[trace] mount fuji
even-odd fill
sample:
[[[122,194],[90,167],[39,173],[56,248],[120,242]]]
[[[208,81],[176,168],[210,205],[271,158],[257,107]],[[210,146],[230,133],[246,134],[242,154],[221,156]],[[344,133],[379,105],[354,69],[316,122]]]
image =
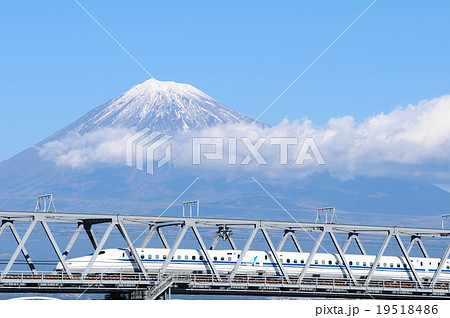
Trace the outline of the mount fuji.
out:
[[[57,211],[62,212],[117,213],[123,214],[181,215],[180,203],[197,198],[201,201],[201,217],[229,217],[292,220],[282,209],[288,210],[299,221],[314,221],[315,211],[318,207],[335,206],[341,221],[385,224],[402,222],[420,224],[425,220],[439,224],[439,216],[448,206],[450,194],[436,186],[386,178],[358,177],[352,180],[341,181],[324,172],[302,177],[273,178],[245,173],[211,174],[196,175],[178,168],[169,167],[151,176],[124,164],[118,165],[98,164],[81,169],[55,163],[40,152],[43,146],[56,142],[64,145],[70,136],[74,136],[74,140],[103,129],[130,129],[137,131],[145,128],[170,134],[185,134],[210,127],[229,124],[254,124],[258,127],[269,127],[218,102],[206,94],[190,85],[151,79],[132,88],[120,96],[94,109],[69,125],[30,148],[0,163],[0,210],[34,210],[36,196],[49,193],[53,194]],[[275,198],[283,205],[283,209],[255,183],[252,177],[256,177]]]

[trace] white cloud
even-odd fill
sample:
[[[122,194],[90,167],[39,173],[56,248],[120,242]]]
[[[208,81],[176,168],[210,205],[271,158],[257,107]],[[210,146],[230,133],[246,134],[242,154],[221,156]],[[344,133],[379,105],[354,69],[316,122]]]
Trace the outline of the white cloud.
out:
[[[349,118],[342,118],[330,120],[328,124],[321,132],[325,135],[331,131],[335,133],[331,138],[323,139],[322,149],[331,155],[338,156],[335,169],[338,173],[377,175],[377,171],[396,174],[404,170],[404,173],[429,173],[438,168],[435,172],[439,172],[439,165],[448,166],[450,162],[450,126],[447,121],[450,117],[450,96],[443,97],[425,101],[421,101],[417,106],[410,105],[405,108],[399,108],[387,114],[381,114],[373,117],[358,125]]]
[[[98,164],[120,164],[124,161],[125,145],[126,139],[135,132],[124,128],[101,128],[83,135],[76,133],[68,135],[59,140],[49,142],[43,145],[39,150],[40,157],[53,161],[58,165],[63,166],[68,166],[74,168],[88,168]]]
[[[315,127],[311,121],[307,119],[290,122],[286,120],[276,126],[268,128],[261,128],[254,125],[240,125],[236,124],[213,127],[174,136],[171,140],[173,166],[185,169],[214,169],[218,171],[239,171],[244,170],[262,173],[272,177],[301,176],[325,169],[344,179],[360,175],[373,176],[418,176],[434,183],[450,184],[450,178],[447,172],[450,167],[450,95],[422,101],[418,104],[396,109],[389,113],[377,115],[357,124],[351,116],[330,119],[324,127]],[[100,163],[119,164],[125,165],[125,140],[135,132],[121,128],[103,128],[84,135],[67,136],[61,140],[47,143],[40,150],[41,155],[54,161],[59,165],[84,168]],[[206,160],[203,155],[200,167],[192,165],[192,137],[205,137],[222,138],[224,146],[224,160]],[[326,163],[325,167],[318,165],[315,160],[306,160],[302,166],[293,164],[306,137],[313,137]],[[288,165],[280,165],[280,145],[270,145],[271,138],[297,138],[298,144],[288,146]],[[247,138],[254,143],[260,138],[267,138],[259,151],[268,164],[258,165],[241,138]],[[236,156],[229,156],[229,148],[236,138]],[[242,160],[249,154],[251,161],[247,164],[242,164]],[[204,152],[213,152],[214,148],[205,146]]]

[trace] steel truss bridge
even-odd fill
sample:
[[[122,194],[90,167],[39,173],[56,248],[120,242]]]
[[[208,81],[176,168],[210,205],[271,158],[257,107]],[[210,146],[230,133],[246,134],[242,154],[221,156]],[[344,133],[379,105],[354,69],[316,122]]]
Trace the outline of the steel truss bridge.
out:
[[[0,293],[85,293],[108,294],[110,298],[141,299],[166,299],[172,294],[211,295],[237,295],[295,297],[309,297],[403,299],[450,299],[450,284],[437,282],[450,253],[450,230],[418,228],[317,223],[182,217],[169,217],[41,212],[18,212],[0,211],[0,236],[5,235],[5,229],[9,228],[18,245],[0,272]],[[96,274],[88,273],[115,227],[136,261],[137,269],[133,274],[110,273]],[[167,273],[169,264],[189,230],[193,233],[198,246],[205,256],[210,274]],[[348,278],[340,279],[309,278],[305,275],[326,235],[330,238]],[[238,270],[259,231],[277,264],[279,275],[239,275]],[[397,245],[406,261],[413,278],[409,281],[378,281],[372,279],[380,260],[391,240]],[[424,257],[430,257],[421,238],[440,238],[445,240],[446,249],[431,280],[423,282],[415,270],[409,255],[416,243]],[[46,233],[40,238],[48,241],[63,268],[62,272],[38,271],[32,260],[33,251],[26,250],[25,244],[38,223]],[[383,242],[366,277],[355,277],[346,257],[346,251],[354,240],[362,256],[367,254],[359,236],[376,234]],[[282,250],[289,237],[299,253],[304,251],[295,233],[306,233],[318,235],[300,274],[295,277],[288,275],[278,255]],[[215,249],[220,239],[228,242],[232,249],[237,249],[231,233],[239,229],[249,234],[231,273],[224,275],[218,272],[208,251]],[[66,259],[82,230],[86,233],[94,249],[91,259],[83,273],[72,273],[66,263]],[[147,247],[151,239],[156,233],[164,247],[170,249],[158,274],[146,272],[137,249]],[[48,224],[54,227],[73,224],[73,233],[64,251],[59,247]],[[137,248],[127,229],[131,226],[141,226],[145,231],[145,237]],[[211,244],[208,249],[198,229],[216,230]],[[11,270],[21,252],[29,270],[20,272]],[[174,241],[170,246],[163,232],[169,228],[178,230]],[[93,227],[102,224],[106,228],[99,242],[94,234]],[[281,234],[279,245],[275,248],[269,233],[277,232]],[[25,225],[26,232],[21,236],[16,228],[18,224]],[[345,234],[346,239],[342,247],[335,236]],[[405,247],[402,237],[409,238],[409,245]]]

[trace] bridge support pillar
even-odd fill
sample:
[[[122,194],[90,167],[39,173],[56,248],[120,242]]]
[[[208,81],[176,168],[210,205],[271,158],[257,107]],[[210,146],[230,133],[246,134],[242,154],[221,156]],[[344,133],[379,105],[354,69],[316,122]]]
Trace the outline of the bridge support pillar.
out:
[[[333,232],[329,232],[330,237],[337,251],[346,270],[350,278],[351,278],[355,285],[358,285],[358,283],[353,274],[350,268],[349,264],[346,259],[344,255],[344,253],[341,249],[339,244]]]
[[[450,254],[450,244],[449,244],[444,254],[439,263],[439,265],[433,277],[430,286],[431,284],[431,288],[434,288],[435,285],[440,274],[441,274],[442,270],[446,264],[446,262]]]
[[[417,273],[415,269],[407,251],[404,246],[402,241],[399,235],[397,234],[394,235],[400,248],[405,259],[414,277],[414,278],[421,288],[423,288],[423,285],[420,278]]]
[[[302,253],[302,250],[300,245],[295,235],[293,230],[285,230],[282,239],[279,244],[277,248],[277,252],[280,252],[282,249],[285,243],[288,236],[290,236],[291,237],[296,248],[299,253]]]
[[[418,245],[422,253],[425,258],[429,258],[429,256],[422,241],[420,236],[411,236],[411,239],[409,244],[407,248],[407,253],[409,254],[415,242],[417,242]]]
[[[368,274],[364,284],[366,286],[368,286],[377,267],[380,260],[383,255],[388,244],[392,236],[392,235],[391,231],[388,231],[385,240],[382,245],[380,250],[377,255]]]
[[[11,222],[10,227],[18,244],[18,245],[12,256],[9,261],[2,273],[1,278],[5,277],[10,270],[16,259],[19,253],[22,252],[31,270],[35,275],[37,272],[33,263],[32,263],[29,255],[25,248],[25,243],[30,235],[37,222],[36,220],[32,220],[30,224],[22,238],[20,239],[17,232]]]
[[[216,233],[216,235],[211,245],[210,250],[214,250],[220,238],[221,238],[225,241],[227,241],[229,242],[232,249],[235,250],[237,249],[235,244],[234,241],[231,236],[232,232],[226,225],[222,226],[219,226],[218,230]]]
[[[98,244],[94,233],[92,230],[92,224],[88,222],[84,222],[83,226],[88,237],[94,249],[97,249]]]
[[[26,240],[25,235],[21,240],[21,238],[17,230],[13,224],[12,221],[3,221],[0,230],[0,236],[3,231],[3,229],[7,226],[9,227],[18,245],[21,246],[21,251],[31,271],[35,274],[37,273],[36,269],[31,259],[29,254],[24,245]],[[28,235],[31,233],[32,229],[29,228],[30,232]],[[23,244],[21,244],[22,242],[23,240]]]
[[[366,255],[365,249],[364,248],[359,238],[358,233],[355,233],[353,232],[348,234],[348,238],[342,250],[344,254],[345,254],[352,240],[353,239],[354,239],[361,253],[361,255]]]

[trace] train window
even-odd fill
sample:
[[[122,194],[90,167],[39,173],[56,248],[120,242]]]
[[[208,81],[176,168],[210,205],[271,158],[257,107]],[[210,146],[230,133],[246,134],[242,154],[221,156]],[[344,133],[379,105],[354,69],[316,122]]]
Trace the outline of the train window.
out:
[[[367,265],[366,262],[363,262],[363,266],[366,266]]]
[[[373,266],[373,262],[370,262],[370,266],[372,267]]]
[[[122,257],[125,257],[125,253],[123,253]]]
[[[214,260],[215,261],[217,261],[217,257],[215,255]]]
[[[318,260],[315,260],[314,263],[317,264],[318,264]]]
[[[144,260],[145,256],[143,254],[140,256],[142,260],[143,258]]]
[[[228,257],[228,261],[231,261],[233,259],[230,257]]]
[[[100,250],[99,255],[105,254],[105,251],[101,251]]]
[[[281,257],[280,259],[280,263],[283,263],[283,259]]]
[[[199,256],[199,260],[203,260],[203,256]]]
[[[335,265],[339,265],[339,261],[337,261],[336,260]]]
[[[431,265],[431,262],[429,262],[429,265]]]
[[[329,265],[332,265],[332,261],[330,259],[328,262]]]
[[[224,261],[224,257],[222,255],[221,260],[222,261]]]
[[[398,262],[397,265],[398,268],[401,267],[401,266]]]
[[[296,265],[297,263],[297,259],[294,259],[293,261]]]
[[[290,259],[287,259],[287,263],[290,263]]]
[[[353,264],[352,260],[351,262],[350,260],[349,265],[352,266]]]
[[[188,260],[189,259],[188,255],[185,255],[185,260]]]
[[[420,262],[420,266],[423,266],[423,262]]]
[[[181,259],[181,255],[178,255],[177,258],[179,261]]]
[[[390,267],[394,267],[394,264],[392,263],[390,263]]]
[[[159,259],[159,255],[155,255],[155,259]]]
[[[383,263],[383,267],[386,267],[387,265],[387,263]]]
[[[302,264],[304,264],[304,260],[302,258],[300,262]]]
[[[446,269],[450,269],[450,266],[446,266]]]
[[[325,260],[322,260],[322,265],[326,264],[325,263]]]
[[[358,262],[357,260],[356,265],[359,266],[360,264],[359,260]]]
[[[265,260],[269,259],[268,258],[267,254],[266,256],[265,254]]]
[[[165,255],[163,255],[163,259],[166,259],[167,256]]]
[[[148,255],[148,259],[152,259],[152,255]]]
[[[193,255],[192,258],[192,260],[196,260],[196,256]]]

